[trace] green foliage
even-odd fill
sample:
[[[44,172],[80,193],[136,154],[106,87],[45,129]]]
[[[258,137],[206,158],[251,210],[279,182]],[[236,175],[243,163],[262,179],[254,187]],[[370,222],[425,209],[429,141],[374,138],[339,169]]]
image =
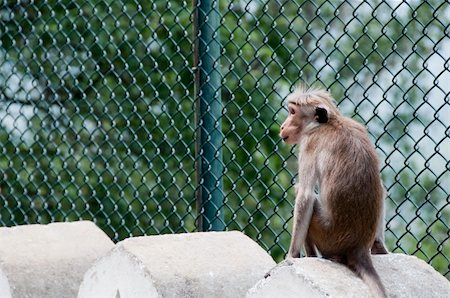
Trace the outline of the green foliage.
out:
[[[169,5],[164,0],[142,6],[131,2],[95,2],[77,1],[55,2],[39,1],[33,5],[12,5],[5,9],[15,17],[3,23],[6,34],[2,34],[2,45],[5,52],[4,63],[12,61],[16,67],[14,71],[32,76],[32,81],[44,90],[38,97],[21,99],[11,96],[3,107],[7,113],[9,104],[19,103],[35,107],[33,115],[26,128],[33,134],[32,140],[25,140],[19,135],[9,135],[5,130],[4,161],[2,168],[5,172],[3,191],[7,208],[2,208],[2,222],[8,225],[32,222],[48,222],[56,220],[94,219],[115,241],[132,235],[194,230],[194,213],[192,209],[194,197],[193,88],[193,73],[188,67],[192,58],[192,38],[189,33],[191,12],[186,3]],[[3,93],[8,94],[8,81],[13,72],[4,75]]]

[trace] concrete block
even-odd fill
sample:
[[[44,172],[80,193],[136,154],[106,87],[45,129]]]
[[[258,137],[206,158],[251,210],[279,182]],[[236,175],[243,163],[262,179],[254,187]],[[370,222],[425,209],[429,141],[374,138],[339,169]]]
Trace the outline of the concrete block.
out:
[[[86,273],[77,298],[109,298],[176,297],[244,297],[249,288],[253,286],[271,268],[276,265],[273,259],[256,243],[240,232],[208,232],[183,234],[151,236],[130,238],[118,243],[110,253],[96,262],[94,266]]]
[[[76,297],[84,274],[92,265],[96,259],[110,251],[115,246],[107,235],[93,223],[88,221],[81,221],[69,223],[54,223],[46,225],[28,225],[5,228],[0,228],[0,298],[53,298]]]
[[[348,298],[371,297],[367,285],[345,266],[320,258],[301,258],[283,261],[272,270],[267,278],[261,280],[247,292],[247,298],[284,297],[282,298],[299,297],[315,298],[320,297],[343,297]],[[450,282],[425,262],[415,257],[401,254],[390,254],[386,255],[376,255],[372,256],[375,267],[387,291],[388,296],[393,298],[416,297],[438,298],[450,297]]]

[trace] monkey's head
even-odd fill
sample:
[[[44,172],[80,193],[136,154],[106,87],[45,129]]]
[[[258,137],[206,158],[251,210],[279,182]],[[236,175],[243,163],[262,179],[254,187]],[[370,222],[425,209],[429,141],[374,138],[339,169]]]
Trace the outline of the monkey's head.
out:
[[[306,90],[302,88],[299,88],[288,96],[288,114],[287,118],[281,126],[280,133],[281,138],[288,144],[298,144],[304,134],[321,125],[326,125],[340,114],[334,103],[330,94],[324,90],[310,89]]]

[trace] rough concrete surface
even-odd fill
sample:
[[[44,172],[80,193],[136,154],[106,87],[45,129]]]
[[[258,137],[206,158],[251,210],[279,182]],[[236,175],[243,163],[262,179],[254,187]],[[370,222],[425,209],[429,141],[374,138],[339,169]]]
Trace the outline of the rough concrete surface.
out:
[[[259,281],[247,294],[247,298],[281,297],[285,298],[296,297],[306,297],[310,298],[321,297],[370,297],[369,291],[365,283],[346,267],[328,260],[317,258],[301,258],[284,261],[271,271],[268,277]],[[437,297],[441,298],[450,297],[450,282],[425,262],[415,257],[401,254],[390,254],[386,255],[376,255],[372,256],[375,267],[387,291],[388,296],[394,298],[407,297],[428,298]]]
[[[104,255],[114,247],[113,243],[104,232],[93,223],[88,221],[81,221],[69,223],[54,223],[46,225],[27,225],[8,228],[0,228],[0,298],[55,298],[76,297],[81,282],[84,274],[92,265],[97,258]]]
[[[197,233],[151,236],[130,238],[118,243],[113,251],[99,261],[86,273],[77,298],[101,298],[169,297],[244,297],[249,288],[262,278],[267,271],[275,265],[273,259],[256,243],[240,232],[209,232],[205,233]]]

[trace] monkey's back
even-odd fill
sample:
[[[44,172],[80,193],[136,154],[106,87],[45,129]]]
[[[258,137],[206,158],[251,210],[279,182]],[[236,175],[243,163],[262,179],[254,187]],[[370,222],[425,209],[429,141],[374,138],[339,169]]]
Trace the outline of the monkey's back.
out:
[[[327,242],[331,245],[330,250],[350,250],[360,246],[369,248],[374,240],[383,202],[383,189],[379,172],[379,161],[375,150],[368,137],[366,129],[354,120],[343,117],[333,121],[317,130],[316,146],[315,150],[318,150],[316,165],[319,171],[319,199],[324,207],[324,211],[330,219],[329,231],[326,232],[328,238],[333,237]]]

